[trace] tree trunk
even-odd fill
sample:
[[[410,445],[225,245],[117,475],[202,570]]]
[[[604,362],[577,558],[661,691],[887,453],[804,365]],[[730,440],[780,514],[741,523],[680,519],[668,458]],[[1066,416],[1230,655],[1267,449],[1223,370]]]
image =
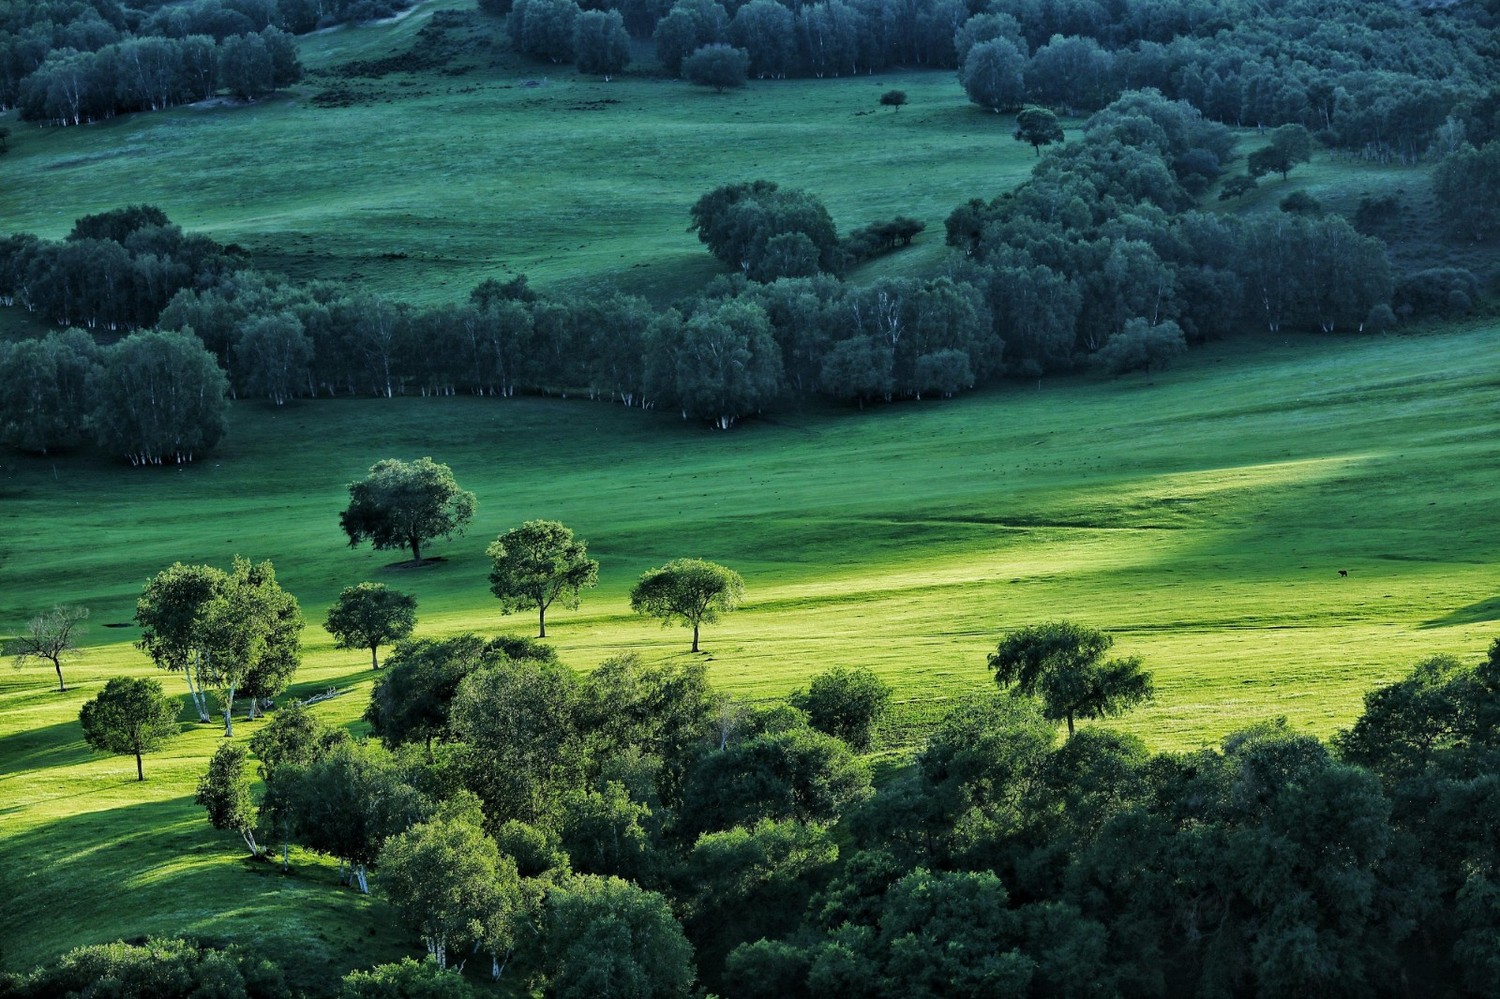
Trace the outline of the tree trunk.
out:
[[[693,626],[693,638],[691,652],[695,653],[699,653],[699,625],[695,622]]]
[[[364,864],[355,865],[354,874],[361,894],[368,895],[369,891],[365,866]]]
[[[1069,737],[1071,738],[1074,734],[1074,721],[1072,712],[1070,710],[1066,716]]]
[[[420,539],[414,536],[409,538],[409,546],[413,555],[413,561],[416,565],[420,565],[422,560],[420,553]]]
[[[53,660],[59,683],[59,692],[66,692],[66,688],[64,684],[60,661],[56,660]]]
[[[136,764],[137,762],[138,781],[144,781],[142,759],[142,753],[138,750],[135,752]]]
[[[378,670],[380,667],[378,660],[377,650],[378,646],[374,644],[371,645],[372,659],[372,669]]]
[[[285,840],[283,842],[282,861],[282,871],[285,872],[289,871],[289,841]]]
[[[546,607],[543,605],[539,605],[539,633],[538,638],[546,638],[545,623],[545,619]]]

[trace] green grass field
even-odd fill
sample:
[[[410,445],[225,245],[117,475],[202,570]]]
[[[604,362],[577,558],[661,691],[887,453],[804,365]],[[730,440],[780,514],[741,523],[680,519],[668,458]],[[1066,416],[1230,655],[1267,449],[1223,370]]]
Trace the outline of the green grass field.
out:
[[[889,73],[857,78],[752,82],[744,91],[721,94],[643,73],[606,82],[511,54],[497,21],[485,18],[463,38],[497,45],[458,54],[466,75],[397,73],[377,80],[314,75],[287,94],[247,107],[188,108],[124,117],[78,129],[36,128],[2,118],[13,129],[12,152],[0,158],[0,215],[5,228],[60,239],[79,215],[127,203],[156,203],[178,224],[248,248],[259,266],[299,277],[358,279],[371,288],[417,302],[456,300],[485,278],[525,273],[543,289],[610,282],[664,301],[695,291],[721,268],[687,229],[689,208],[702,193],[724,183],[763,178],[814,192],[824,200],[841,232],[898,213],[924,220],[929,229],[894,266],[935,268],[944,254],[942,222],[955,205],[976,195],[993,196],[1023,180],[1032,167],[1032,149],[1010,137],[1011,120],[971,106],[950,72]],[[468,0],[430,0],[397,24],[316,34],[304,43],[304,61],[314,71],[404,49],[436,8],[473,9]],[[317,107],[312,98],[338,84],[362,96],[350,107]],[[911,104],[898,112],[877,107],[878,96],[894,86],[909,92]]]
[[[210,459],[182,469],[132,470],[83,458],[6,458],[1,478],[0,618],[13,626],[58,600],[91,607],[91,647],[66,696],[53,692],[48,670],[0,673],[0,933],[7,965],[25,966],[73,944],[139,932],[194,932],[289,945],[294,971],[309,978],[397,952],[403,944],[373,903],[333,888],[331,867],[305,856],[292,879],[240,865],[236,838],[211,831],[191,803],[192,786],[216,740],[208,725],[147,762],[148,783],[134,784],[132,760],[96,757],[81,744],[75,713],[110,674],[151,672],[127,626],[141,582],[173,559],[227,563],[233,553],[272,560],[315,624],[339,587],[371,577],[417,594],[423,635],[531,630],[530,617],[501,617],[486,588],[484,546],[496,533],[529,517],[558,517],[579,530],[602,563],[601,584],[578,612],[553,611],[550,634],[566,662],[582,670],[627,648],[656,661],[686,654],[687,634],[632,617],[625,594],[639,571],[673,556],[700,555],[733,565],[746,576],[747,606],[704,634],[714,682],[750,698],[783,694],[830,664],[870,666],[898,691],[897,743],[953,695],[988,687],[984,656],[1006,629],[1054,617],[1071,617],[1114,632],[1120,653],[1141,655],[1158,677],[1157,701],[1118,722],[1159,750],[1199,747],[1252,720],[1285,714],[1296,727],[1327,736],[1356,716],[1362,692],[1434,652],[1479,655],[1496,632],[1495,559],[1500,382],[1491,365],[1500,331],[1482,329],[1412,338],[1259,340],[1210,345],[1158,380],[1062,380],[990,390],[961,399],[856,412],[809,410],[718,435],[669,417],[579,401],[449,399],[302,403],[279,412],[256,403],[235,404],[230,438]],[[448,463],[481,504],[468,536],[432,547],[447,562],[418,570],[391,566],[392,555],[345,548],[336,522],[345,484],[380,456],[428,454]],[[361,653],[337,652],[314,625],[297,694],[343,685],[351,693],[318,709],[335,722],[358,719],[372,678]],[[132,887],[129,909],[111,901]]]
[[[746,577],[747,605],[703,636],[715,683],[749,698],[779,697],[835,663],[874,668],[898,693],[884,748],[899,758],[954,695],[990,687],[984,657],[1007,629],[1063,616],[1104,628],[1156,673],[1158,698],[1117,723],[1160,751],[1197,748],[1248,722],[1279,715],[1323,737],[1354,719],[1363,692],[1435,652],[1477,656],[1500,630],[1496,575],[1500,377],[1492,371],[1500,330],[1482,324],[1438,335],[1374,338],[1255,337],[1207,345],[1157,380],[1076,378],[1004,385],[958,399],[851,411],[808,405],[719,435],[659,414],[570,400],[395,399],[233,406],[231,435],[208,459],[184,468],[133,470],[86,454],[47,459],[0,453],[0,637],[58,601],[90,607],[89,650],[59,695],[46,668],[0,673],[0,966],[22,969],[74,945],[157,932],[261,943],[304,986],[413,950],[380,901],[337,888],[331,863],[295,853],[292,877],[242,860],[238,837],[211,831],[191,795],[218,735],[195,724],[135,781],[133,760],[97,756],[83,745],[76,712],[112,675],[153,673],[129,621],[142,582],[172,561],[272,560],[310,619],[295,697],[337,686],[349,692],[316,708],[327,720],[357,726],[372,680],[365,653],[336,651],[318,625],[340,587],[375,578],[418,595],[421,634],[535,632],[530,616],[502,617],[487,588],[484,546],[500,531],[534,517],[562,519],[588,540],[603,574],[580,611],[549,614],[550,641],[580,671],[626,649],[658,661],[687,655],[688,635],[631,616],[626,592],[643,569],[688,554],[729,563]],[[857,79],[755,82],[743,93],[716,95],[637,71],[606,85],[487,46],[488,21],[454,36],[462,76],[432,72],[343,79],[335,67],[404,50],[436,10],[468,7],[467,0],[429,0],[397,23],[317,34],[302,42],[311,77],[293,92],[248,108],[187,108],[62,130],[11,126],[13,151],[0,159],[0,229],[61,237],[77,216],[127,203],[155,202],[184,226],[249,248],[258,265],[300,277],[346,279],[415,302],[455,300],[481,279],[523,273],[555,293],[608,281],[663,302],[696,289],[720,269],[686,227],[688,205],[716,184],[762,176],[820,194],[842,230],[900,212],[928,222],[915,247],[866,266],[856,277],[935,271],[943,262],[942,221],[957,203],[1014,187],[1035,161],[1004,118],[970,106],[951,73],[891,73]],[[399,554],[346,548],[337,521],[348,481],[385,456],[447,461],[481,504],[468,535],[430,548],[446,562],[416,570],[392,564]],[[1299,187],[1346,212],[1364,191],[1412,193],[1413,238],[1397,262],[1485,259],[1435,246],[1423,170],[1354,165],[1324,157],[1223,210],[1266,211]],[[36,331],[22,312],[0,309],[0,338]],[[898,86],[912,99],[899,113],[876,107],[877,95]],[[340,87],[355,94],[349,107],[319,106]]]

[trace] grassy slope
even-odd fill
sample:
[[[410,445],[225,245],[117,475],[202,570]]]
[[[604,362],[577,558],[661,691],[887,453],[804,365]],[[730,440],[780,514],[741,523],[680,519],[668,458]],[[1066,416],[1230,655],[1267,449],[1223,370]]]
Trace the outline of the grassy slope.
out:
[[[141,200],[159,205],[179,224],[249,248],[260,265],[302,277],[361,278],[368,286],[415,301],[456,300],[482,279],[526,273],[541,287],[610,281],[666,300],[692,291],[720,269],[687,229],[687,209],[700,194],[720,184],[763,177],[820,194],[841,231],[901,213],[922,219],[930,228],[899,266],[935,265],[942,255],[942,222],[957,202],[1013,187],[1031,170],[1032,149],[1011,139],[1009,118],[983,114],[967,102],[952,73],[890,73],[855,79],[755,81],[743,91],[717,94],[676,81],[631,74],[609,83],[515,57],[501,45],[460,56],[475,67],[468,75],[398,74],[375,80],[312,77],[293,92],[252,107],[189,108],[121,118],[80,129],[36,129],[14,124],[13,152],[0,159],[0,215],[5,228],[60,238],[78,215]],[[394,25],[328,32],[304,43],[305,60],[315,70],[404,48],[434,9],[465,4],[436,0]],[[336,84],[375,100],[342,108],[317,107],[309,98]],[[898,112],[877,108],[879,94],[895,85],[909,92],[911,104]],[[473,36],[501,38],[496,22],[483,19]],[[547,85],[528,89],[522,82],[546,78]]]
[[[1068,615],[1115,632],[1121,653],[1142,655],[1159,677],[1157,702],[1119,722],[1160,749],[1196,746],[1252,719],[1285,713],[1295,725],[1326,735],[1355,716],[1362,691],[1433,652],[1477,653],[1500,617],[1491,571],[1500,535],[1493,519],[1500,383],[1489,367],[1500,333],[1481,330],[1422,338],[1211,345],[1151,387],[1136,378],[1003,388],[948,403],[895,406],[863,414],[811,411],[718,436],[658,415],[562,400],[398,400],[306,404],[283,411],[236,404],[231,438],[212,460],[189,468],[135,471],[85,462],[5,459],[0,620],[15,622],[58,599],[92,606],[96,647],[73,672],[76,690],[56,695],[44,670],[0,674],[0,872],[6,962],[21,966],[75,943],[148,930],[232,934],[279,944],[305,976],[395,952],[400,942],[374,903],[332,889],[330,868],[306,858],[296,879],[242,870],[234,837],[209,831],[189,799],[215,735],[199,728],[148,763],[148,784],[135,786],[129,759],[93,757],[77,739],[76,709],[110,674],[150,671],[122,628],[143,578],[173,559],[271,558],[314,622],[340,585],[382,578],[419,595],[422,633],[531,628],[528,617],[500,619],[485,586],[484,542],[525,517],[559,517],[579,529],[603,563],[601,586],[578,612],[553,612],[553,637],[567,661],[583,669],[624,648],[658,659],[684,654],[687,635],[630,617],[624,596],[637,572],[670,556],[695,554],[725,561],[746,575],[749,605],[705,634],[715,682],[752,697],[783,693],[829,663],[870,665],[896,687],[909,712],[936,709],[947,695],[987,686],[983,655],[1007,627]],[[342,547],[335,522],[343,484],[379,456],[428,454],[448,462],[480,499],[480,515],[466,538],[433,547],[447,563],[418,571],[386,567],[388,556]],[[313,627],[300,694],[338,683],[354,692],[319,709],[332,720],[355,721],[372,678],[357,653],[336,653]],[[108,903],[122,884],[134,888],[129,911]]]

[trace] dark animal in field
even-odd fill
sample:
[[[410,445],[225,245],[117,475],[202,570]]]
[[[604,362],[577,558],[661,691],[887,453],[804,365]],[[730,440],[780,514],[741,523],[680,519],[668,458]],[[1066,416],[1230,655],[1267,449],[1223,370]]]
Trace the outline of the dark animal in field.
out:
[[[1341,569],[1338,573],[1340,577],[1348,577],[1348,571]]]

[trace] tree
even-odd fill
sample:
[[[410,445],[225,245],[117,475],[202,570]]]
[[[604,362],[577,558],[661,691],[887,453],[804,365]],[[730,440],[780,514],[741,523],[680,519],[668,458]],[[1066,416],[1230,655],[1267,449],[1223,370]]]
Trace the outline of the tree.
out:
[[[720,43],[703,45],[682,61],[682,75],[693,84],[714,87],[717,93],[722,93],[725,89],[745,87],[748,72],[749,56],[747,50]]]
[[[1270,172],[1280,173],[1284,181],[1296,164],[1310,161],[1312,154],[1312,136],[1304,126],[1294,123],[1280,126],[1272,133],[1270,145],[1250,154],[1247,158],[1247,168],[1250,175],[1258,178]]]
[[[92,336],[81,330],[71,328],[61,333],[51,331],[45,338],[26,340],[0,346],[0,438],[22,449],[45,454],[57,449],[74,446],[86,440],[87,424],[93,408],[91,386],[96,377],[95,362],[99,352]]]
[[[571,529],[556,521],[534,520],[500,535],[485,551],[494,562],[490,576],[491,591],[501,602],[502,612],[507,615],[517,610],[537,609],[539,616],[539,638],[546,638],[545,615],[550,605],[559,598],[564,606],[575,610],[581,603],[581,590],[597,585],[599,562],[588,557],[586,542],[575,538]]]
[[[1479,149],[1466,145],[1443,159],[1432,172],[1432,188],[1441,216],[1450,227],[1475,242],[1487,240],[1500,231],[1500,138],[1486,143]]]
[[[716,622],[721,614],[733,611],[743,599],[743,582],[738,573],[710,561],[688,558],[673,560],[644,574],[632,589],[630,599],[632,609],[640,615],[660,618],[664,627],[676,622],[693,629],[692,653],[699,653],[699,629],[702,624]]]
[[[188,940],[152,937],[139,944],[113,943],[76,948],[61,956],[54,964],[27,975],[7,977],[7,993],[21,999],[50,999],[62,996],[150,997],[156,999],[283,999],[289,994],[280,969],[264,956],[233,944],[219,951]]]
[[[94,399],[93,422],[100,447],[127,458],[133,465],[191,462],[196,455],[211,448],[222,438],[226,425],[228,380],[212,354],[192,334],[150,331],[133,334],[101,352],[102,363],[91,394]]]
[[[879,104],[882,106],[892,107],[897,111],[908,102],[908,96],[905,91],[895,89],[883,93],[879,99]]]
[[[363,582],[342,590],[336,603],[329,608],[324,627],[337,641],[337,647],[345,649],[369,648],[372,655],[372,669],[379,669],[378,649],[381,645],[405,639],[415,629],[417,604],[414,597],[389,588],[383,583]]]
[[[807,713],[811,727],[842,740],[856,750],[862,752],[870,749],[878,723],[889,705],[892,690],[870,670],[836,667],[812,679],[808,691],[796,690],[789,697],[790,702]]]
[[[1143,671],[1138,657],[1103,661],[1114,640],[1101,631],[1065,621],[1030,626],[1008,634],[989,657],[989,665],[995,672],[998,685],[1012,687],[1012,693],[1026,695],[1041,694],[1044,715],[1052,720],[1066,719],[1070,737],[1074,731],[1074,717],[1093,718],[1113,716],[1152,696],[1153,687],[1150,673]]]
[[[367,971],[360,970],[352,971],[343,978],[337,999],[474,999],[475,992],[458,972],[441,969],[434,960],[419,962],[406,956],[400,962],[375,966]]]
[[[1018,141],[1024,141],[1032,144],[1038,158],[1041,146],[1065,140],[1063,130],[1055,114],[1049,109],[1028,105],[1017,114],[1017,126],[1013,137]]]
[[[1095,361],[1113,374],[1142,370],[1146,372],[1149,382],[1152,371],[1164,368],[1175,358],[1186,352],[1187,346],[1183,332],[1175,321],[1166,320],[1154,325],[1143,319],[1136,318],[1128,321],[1122,331],[1112,336],[1093,356]]]
[[[373,465],[365,479],[347,484],[351,503],[340,515],[341,525],[349,537],[352,548],[368,538],[376,550],[410,549],[414,564],[421,565],[421,545],[434,538],[448,538],[463,533],[464,526],[472,519],[476,505],[475,494],[459,488],[448,465],[433,462],[429,456],[410,463],[386,458]]]
[[[261,849],[255,838],[256,814],[250,791],[250,777],[246,769],[247,751],[243,746],[233,743],[221,743],[211,759],[209,769],[199,780],[194,801],[206,809],[210,823],[215,829],[236,831],[241,835],[252,856],[260,857]]]
[[[201,720],[209,721],[207,694],[214,693],[224,714],[226,736],[232,735],[232,709],[238,693],[251,695],[253,718],[255,701],[284,689],[300,661],[300,633],[303,623],[298,602],[278,585],[270,562],[254,565],[238,556],[229,574],[211,566],[187,566],[177,562],[148,581],[138,601],[135,619],[144,629],[136,646],[148,653],[159,668],[183,673]]]
[[[479,800],[469,792],[462,792],[442,806],[433,818],[387,840],[379,856],[385,892],[403,921],[419,934],[439,969],[446,969],[449,951],[480,942],[484,922],[495,915],[497,908],[515,909],[520,905],[520,886],[515,860],[501,855],[493,839],[485,834]]]
[[[606,82],[626,67],[630,60],[630,38],[625,28],[622,15],[616,10],[605,11],[589,10],[578,15],[575,26],[574,51],[577,72],[603,76]]]
[[[972,102],[998,113],[1015,108],[1021,103],[1025,95],[1023,76],[1025,57],[1013,42],[1002,36],[973,46],[965,59],[959,75],[961,84]]]
[[[60,605],[47,612],[31,619],[24,634],[12,642],[7,651],[15,658],[15,664],[18,668],[33,660],[46,660],[52,664],[57,675],[60,693],[66,691],[62,671],[62,663],[75,658],[80,654],[75,638],[83,629],[82,622],[88,618],[88,608]]]
[[[686,999],[695,977],[692,950],[665,897],[620,879],[582,875],[548,892],[544,934],[549,994],[564,999]]]
[[[243,373],[239,379],[247,392],[263,395],[278,406],[306,391],[310,383],[309,370],[314,354],[314,342],[305,334],[303,324],[293,312],[283,311],[249,317],[236,326],[234,352],[238,371]]]
[[[139,782],[143,780],[142,755],[160,748],[169,739],[180,733],[178,705],[164,694],[159,683],[151,678],[116,677],[109,680],[99,695],[82,706],[80,720],[86,741],[93,748],[118,755],[135,755]]]

